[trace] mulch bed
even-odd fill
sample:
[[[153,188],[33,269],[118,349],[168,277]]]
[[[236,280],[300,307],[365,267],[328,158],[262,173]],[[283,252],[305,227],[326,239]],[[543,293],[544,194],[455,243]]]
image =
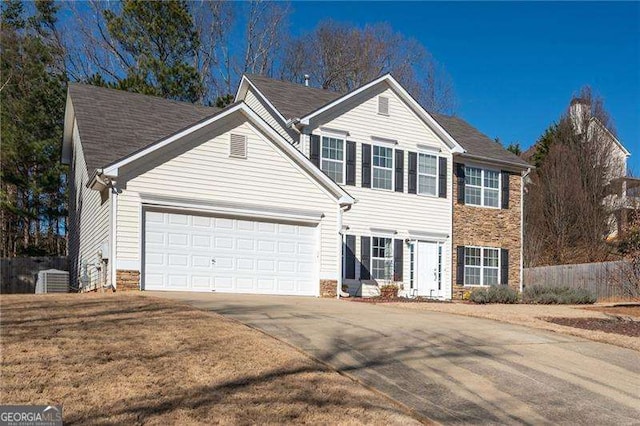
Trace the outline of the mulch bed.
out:
[[[618,316],[636,317],[640,318],[640,304],[622,304],[618,305],[603,307],[590,307],[584,309],[598,311],[606,314],[610,314]]]
[[[634,321],[626,319],[618,318],[605,319],[601,318],[544,318],[546,321],[565,326],[590,330],[594,330],[634,337],[640,337],[640,321]]]
[[[453,303],[452,301],[435,299],[432,299],[424,297],[406,298],[408,297],[392,297],[377,296],[373,297],[356,297],[344,298],[340,300],[345,300],[355,302],[376,304],[381,303]]]

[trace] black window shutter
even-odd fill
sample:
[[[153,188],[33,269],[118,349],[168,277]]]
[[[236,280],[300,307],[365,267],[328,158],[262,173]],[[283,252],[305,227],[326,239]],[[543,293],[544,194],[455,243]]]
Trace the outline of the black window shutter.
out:
[[[361,236],[361,266],[360,277],[362,280],[366,280],[370,279],[370,249],[371,249],[370,245],[371,241],[370,237]]]
[[[355,185],[356,167],[356,142],[352,141],[346,141],[346,185]]]
[[[362,144],[362,187],[371,188],[371,144]]]
[[[310,135],[310,158],[313,163],[318,167],[320,167],[320,136],[316,135]]]
[[[345,239],[343,259],[344,265],[344,278],[349,279],[355,279],[355,264],[356,259],[355,255],[356,245],[356,237],[353,235],[346,235]]]
[[[395,192],[404,192],[404,188],[403,184],[404,178],[404,150],[395,150]]]
[[[464,260],[465,246],[457,246],[457,257],[456,280],[456,285],[464,285]]]
[[[394,251],[393,255],[394,259],[394,281],[403,281],[403,253],[404,241],[401,239],[394,239]]]
[[[447,158],[439,157],[439,198],[446,198],[447,194]]]
[[[417,152],[408,152],[408,193],[415,194],[417,193]]]
[[[509,251],[506,249],[501,249],[500,259],[501,263],[501,276],[500,283],[503,285],[508,285],[509,260]]]
[[[455,167],[457,182],[457,200],[459,204],[465,204],[465,168],[464,164],[456,163]]]
[[[501,208],[504,209],[508,209],[509,207],[509,172],[503,171],[501,173],[502,191]]]

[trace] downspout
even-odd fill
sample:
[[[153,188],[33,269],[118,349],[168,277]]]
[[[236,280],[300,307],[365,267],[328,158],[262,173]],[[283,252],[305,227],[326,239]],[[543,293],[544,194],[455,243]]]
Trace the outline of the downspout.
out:
[[[520,233],[521,240],[520,247],[520,293],[522,293],[524,289],[523,277],[524,259],[524,207],[525,209],[524,202],[525,182],[531,171],[531,168],[528,168],[527,171],[522,174],[521,183],[521,210],[520,214],[521,218]]]
[[[116,251],[117,226],[116,228],[117,220],[118,191],[114,180],[111,183],[111,230],[110,228],[111,233],[110,238],[111,242],[110,246],[111,274],[110,280],[112,289],[117,291],[117,282],[116,278],[117,274],[116,256],[117,250]]]
[[[338,270],[336,294],[336,298],[340,300],[340,294],[342,290],[343,276],[343,267],[344,269],[343,255],[342,253],[344,249],[344,236],[342,231],[343,215],[343,207],[339,205],[338,207],[337,228],[339,238],[338,239]]]

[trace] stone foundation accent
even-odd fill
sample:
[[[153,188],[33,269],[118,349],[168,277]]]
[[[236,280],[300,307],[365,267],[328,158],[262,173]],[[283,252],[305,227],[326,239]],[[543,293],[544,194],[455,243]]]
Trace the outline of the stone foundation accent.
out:
[[[140,272],[136,270],[116,270],[116,291],[136,291],[140,290]]]
[[[320,297],[325,298],[337,298],[337,280],[320,280]]]
[[[519,292],[520,286],[521,241],[521,174],[511,174],[509,180],[509,209],[495,209],[461,204],[457,203],[457,178],[453,178],[453,192],[454,196],[453,217],[452,278],[452,296],[455,300],[464,298],[466,292],[470,292],[475,287],[467,287],[456,285],[457,246],[466,246],[470,245],[503,248],[509,250],[509,286]]]

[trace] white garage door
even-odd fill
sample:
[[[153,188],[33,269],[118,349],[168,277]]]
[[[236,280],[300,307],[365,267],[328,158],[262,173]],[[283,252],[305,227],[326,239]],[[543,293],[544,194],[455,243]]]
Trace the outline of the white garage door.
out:
[[[146,211],[145,216],[144,266],[143,285],[146,290],[206,291],[293,295],[317,295],[319,284],[316,273],[316,227],[290,224],[164,212]]]

